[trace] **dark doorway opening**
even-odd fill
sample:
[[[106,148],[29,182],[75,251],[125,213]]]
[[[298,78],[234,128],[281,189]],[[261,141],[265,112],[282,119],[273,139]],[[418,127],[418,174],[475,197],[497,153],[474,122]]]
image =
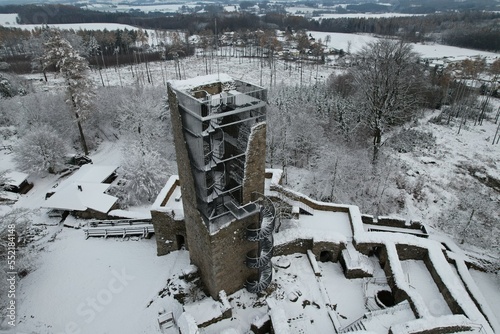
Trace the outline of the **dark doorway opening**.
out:
[[[321,262],[328,262],[333,260],[333,256],[332,252],[328,251],[322,251],[319,258]]]
[[[378,301],[383,305],[378,305],[382,307],[382,308],[394,306],[395,304],[394,298],[391,292],[392,291],[385,290],[381,290],[377,292],[376,297],[376,301]]]
[[[176,235],[176,239],[178,250],[185,249],[185,239],[183,235]]]

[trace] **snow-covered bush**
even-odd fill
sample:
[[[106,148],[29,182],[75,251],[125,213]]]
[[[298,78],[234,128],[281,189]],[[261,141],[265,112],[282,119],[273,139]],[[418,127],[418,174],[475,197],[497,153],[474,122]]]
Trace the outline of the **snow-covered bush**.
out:
[[[14,148],[14,160],[20,170],[32,173],[43,172],[55,173],[61,169],[67,154],[67,147],[65,143],[51,127],[47,126],[40,126],[24,136]]]
[[[120,184],[114,187],[111,192],[118,197],[119,197],[123,206],[134,205],[138,205],[146,203],[152,203],[164,185],[167,179],[170,175],[168,162],[157,151],[149,150],[142,150],[137,147],[126,147],[124,155],[126,159],[121,167]]]
[[[0,98],[10,98],[17,95],[27,95],[27,89],[21,85],[21,80],[14,76],[4,73],[0,73]]]

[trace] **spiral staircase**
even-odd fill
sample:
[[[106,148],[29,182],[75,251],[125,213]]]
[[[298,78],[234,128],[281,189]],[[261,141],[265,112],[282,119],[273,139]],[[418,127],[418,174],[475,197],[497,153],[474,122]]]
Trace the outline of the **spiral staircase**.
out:
[[[256,293],[263,291],[268,287],[272,279],[272,264],[271,260],[273,255],[273,236],[276,214],[276,210],[272,201],[268,198],[263,196],[260,200],[260,217],[259,226],[253,225],[247,228],[246,236],[247,240],[258,243],[258,248],[247,253],[246,260],[247,267],[251,268],[258,269],[258,275],[247,280],[246,287],[249,292]]]

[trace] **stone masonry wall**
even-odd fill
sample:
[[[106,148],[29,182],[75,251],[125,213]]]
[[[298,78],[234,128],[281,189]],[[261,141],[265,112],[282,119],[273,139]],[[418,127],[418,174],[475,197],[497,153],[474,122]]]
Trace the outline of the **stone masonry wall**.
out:
[[[252,250],[256,249],[258,245],[257,242],[251,242],[246,239],[246,227],[258,223],[259,215],[257,214],[242,220],[238,220],[234,221],[226,227],[211,236],[211,243],[213,267],[214,292],[224,289],[227,294],[231,294],[243,288],[247,280],[252,276],[258,274],[258,270],[248,268],[246,264],[246,254]]]
[[[182,130],[182,121],[178,108],[176,95],[169,84],[168,91],[175,148],[176,152],[180,184],[183,198],[186,238],[189,248],[191,262],[198,267],[202,281],[208,293],[216,299],[220,290],[225,290],[228,295],[242,288],[248,277],[257,272],[253,269],[247,268],[245,261],[247,252],[256,248],[258,244],[247,241],[245,235],[247,226],[258,221],[258,214],[241,221],[235,221],[211,235],[196,207],[196,193],[187,148]],[[263,158],[251,157],[247,165],[248,170],[246,177],[255,181],[261,168],[262,184],[260,189],[247,185],[249,191],[264,190],[264,166],[260,159],[265,159],[262,153]],[[265,123],[259,135],[254,136],[254,141],[249,143],[251,150],[259,150],[263,144],[265,148]]]
[[[252,193],[256,192],[262,194],[264,193],[265,181],[265,175],[266,129],[266,123],[260,123],[251,128],[251,138],[248,143],[246,162],[246,167],[243,182],[243,197],[242,195],[243,205],[255,199],[252,198]]]
[[[337,262],[339,260],[341,252],[346,247],[344,243],[339,243],[339,244],[331,242],[323,241],[319,241],[321,242],[313,242],[313,244],[312,251],[316,258],[316,260],[320,260],[320,256],[323,251],[327,251],[331,253],[333,262]]]
[[[179,177],[179,181],[183,198],[183,204],[186,234],[187,243],[189,244],[189,249],[191,262],[199,268],[201,278],[206,288],[215,299],[219,291],[214,291],[215,287],[213,283],[212,253],[210,245],[210,236],[201,216],[196,208],[197,202],[196,198],[195,185],[186,143],[184,135],[182,131],[182,121],[178,106],[177,97],[169,83],[168,88],[168,98],[170,107],[172,127]]]
[[[179,249],[181,245],[177,244],[177,235],[183,236],[184,238],[186,249],[188,247],[185,224],[184,220],[175,220],[166,212],[155,211],[151,210],[152,222],[154,227],[157,246],[157,255],[160,256],[165,255],[171,252]]]

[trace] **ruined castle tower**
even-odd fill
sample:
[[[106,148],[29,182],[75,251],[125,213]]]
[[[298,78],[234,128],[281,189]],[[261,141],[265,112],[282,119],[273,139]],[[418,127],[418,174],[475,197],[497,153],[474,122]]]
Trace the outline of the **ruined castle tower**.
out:
[[[182,200],[186,240],[185,244],[190,253],[191,262],[199,268],[202,280],[209,293],[215,298],[221,289],[230,294],[244,287],[255,292],[266,288],[271,279],[272,233],[274,221],[274,207],[264,196],[266,132],[266,89],[220,74],[168,82],[168,91]]]

